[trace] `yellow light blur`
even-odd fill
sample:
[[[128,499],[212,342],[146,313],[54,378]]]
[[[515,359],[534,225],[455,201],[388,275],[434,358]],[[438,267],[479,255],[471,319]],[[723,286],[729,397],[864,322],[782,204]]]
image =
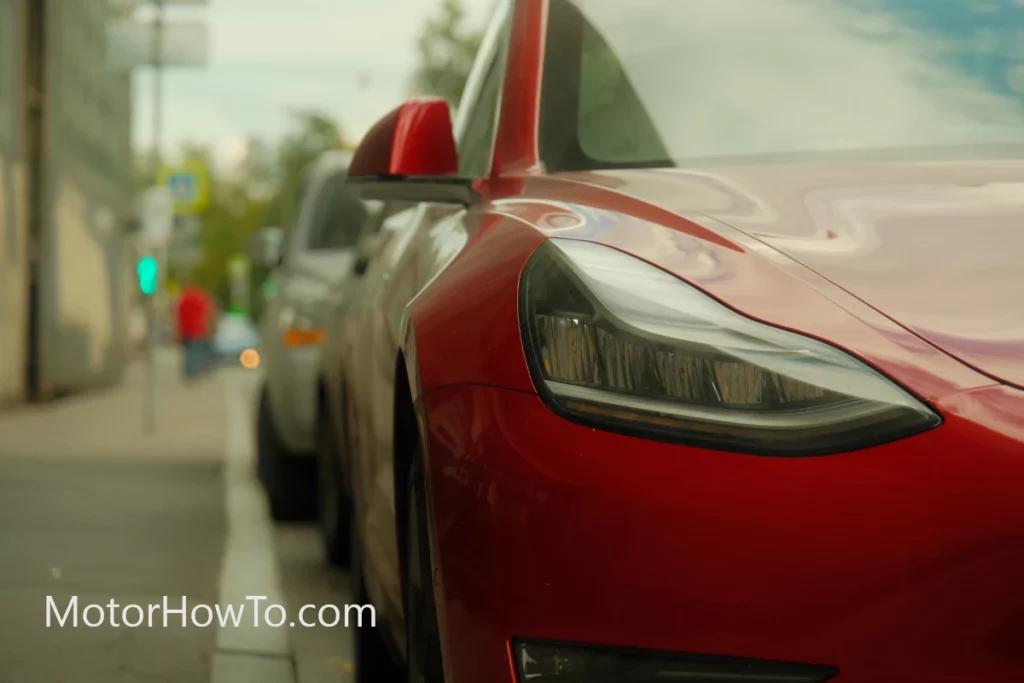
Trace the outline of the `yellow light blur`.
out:
[[[240,354],[240,364],[247,369],[255,369],[259,367],[260,363],[260,355],[255,349],[247,349]]]

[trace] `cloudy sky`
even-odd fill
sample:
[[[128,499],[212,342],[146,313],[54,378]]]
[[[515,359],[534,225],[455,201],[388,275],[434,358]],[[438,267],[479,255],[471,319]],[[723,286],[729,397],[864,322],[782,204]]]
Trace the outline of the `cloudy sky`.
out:
[[[338,119],[348,137],[356,141],[375,120],[405,99],[416,62],[416,38],[426,19],[438,10],[442,0],[211,0],[208,8],[200,10],[180,8],[166,11],[167,19],[191,20],[205,16],[209,29],[209,66],[204,69],[167,69],[164,79],[164,152],[169,155],[184,140],[211,145],[220,163],[230,163],[244,155],[247,135],[276,139],[288,128],[290,109],[318,109]],[[152,146],[152,75],[140,69],[135,77],[136,102],[134,136],[138,149]],[[462,0],[475,26],[485,23],[493,0]]]

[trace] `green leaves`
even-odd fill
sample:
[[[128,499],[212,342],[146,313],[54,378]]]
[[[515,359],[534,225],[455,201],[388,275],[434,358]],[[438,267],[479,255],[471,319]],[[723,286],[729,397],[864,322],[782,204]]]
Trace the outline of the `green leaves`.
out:
[[[342,147],[342,137],[338,124],[324,114],[312,111],[295,111],[293,130],[274,147],[259,139],[250,139],[247,157],[233,173],[218,171],[211,163],[209,149],[187,145],[183,150],[185,158],[206,160],[209,171],[210,204],[201,217],[199,240],[202,258],[192,271],[192,280],[225,304],[230,300],[229,261],[235,254],[248,253],[251,242],[257,231],[270,225],[290,229],[298,209],[304,169],[324,152]],[[250,291],[254,294],[251,309],[258,316],[263,298],[260,294],[260,286],[269,273],[266,269],[259,267],[253,269]]]
[[[420,35],[418,46],[420,64],[414,77],[413,86],[418,94],[439,96],[445,98],[454,108],[459,102],[481,40],[481,32],[469,30],[465,25],[465,10],[459,0],[443,0],[439,13],[427,23]]]

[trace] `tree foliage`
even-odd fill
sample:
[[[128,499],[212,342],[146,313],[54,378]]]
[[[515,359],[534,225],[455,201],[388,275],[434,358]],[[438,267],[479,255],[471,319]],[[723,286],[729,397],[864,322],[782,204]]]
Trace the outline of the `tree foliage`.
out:
[[[224,307],[230,302],[230,283],[228,264],[234,255],[248,252],[253,239],[260,229],[267,227],[290,228],[300,200],[301,180],[305,168],[324,152],[342,147],[342,137],[338,124],[324,114],[306,111],[295,112],[293,130],[275,146],[258,139],[250,139],[246,159],[231,173],[219,172],[211,162],[209,150],[195,145],[184,145],[181,155],[186,161],[201,160],[208,170],[209,204],[200,218],[201,226],[198,237],[201,259],[187,272],[171,273],[208,290]],[[260,307],[259,288],[268,273],[260,264],[254,264],[250,290],[252,294],[251,309],[258,316]]]
[[[439,13],[429,20],[421,32],[418,43],[419,65],[414,77],[413,88],[419,94],[440,96],[444,98],[454,107],[459,102],[480,44],[481,33],[466,27],[466,11],[459,0],[443,0]]]
[[[274,146],[260,139],[250,139],[246,159],[232,174],[218,172],[210,160],[209,149],[188,145],[181,151],[186,160],[203,160],[208,170],[209,204],[201,219],[199,239],[201,258],[189,271],[171,274],[191,281],[209,291],[226,306],[230,298],[229,262],[234,255],[247,252],[257,231],[266,227],[279,227],[289,231],[294,222],[300,202],[305,168],[325,151],[345,147],[338,123],[322,113],[314,111],[295,111],[293,130]],[[413,87],[415,92],[443,97],[455,107],[460,99],[481,40],[481,34],[467,26],[466,12],[460,0],[442,0],[439,10],[424,26],[418,41],[420,64],[414,76]],[[254,263],[251,291],[253,311],[259,312],[259,288],[267,274],[267,270]],[[141,190],[151,182],[152,166],[145,154],[137,158],[137,182]]]
[[[293,113],[296,121],[294,132],[283,139],[272,154],[267,155],[272,161],[269,178],[276,187],[276,193],[268,205],[264,218],[267,225],[288,229],[294,220],[301,197],[303,171],[325,151],[344,148],[343,136],[338,124],[324,114],[308,111],[298,111]]]

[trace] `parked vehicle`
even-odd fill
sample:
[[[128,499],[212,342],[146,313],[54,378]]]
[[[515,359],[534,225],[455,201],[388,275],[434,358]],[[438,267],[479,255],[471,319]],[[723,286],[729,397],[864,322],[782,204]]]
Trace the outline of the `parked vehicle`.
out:
[[[1024,661],[1024,421],[1024,266],[1024,104],[1005,80],[1009,46],[1024,26],[1020,3],[998,0],[977,14],[968,3],[788,3],[759,0],[507,0],[488,29],[454,123],[442,100],[413,100],[378,122],[355,153],[349,180],[365,197],[417,203],[385,220],[380,244],[324,360],[320,450],[333,529],[350,528],[352,555],[345,559],[344,533],[324,534],[329,556],[349,560],[358,596],[376,607],[377,628],[356,628],[358,681],[419,680],[430,683],[635,681],[1018,683]]]
[[[323,340],[322,300],[337,277],[352,270],[356,248],[367,214],[366,206],[344,182],[351,154],[347,152],[329,152],[307,170],[303,196],[296,223],[284,240],[283,251],[271,250],[278,266],[272,275],[274,294],[267,300],[260,323],[262,363],[266,376],[259,398],[257,417],[257,467],[275,519],[303,519],[315,516],[316,498],[314,443],[320,346]]]
[[[260,336],[258,328],[246,314],[224,313],[218,316],[218,320],[211,344],[213,356],[213,362],[217,364],[238,365],[244,353],[251,351],[259,352],[260,344]]]

